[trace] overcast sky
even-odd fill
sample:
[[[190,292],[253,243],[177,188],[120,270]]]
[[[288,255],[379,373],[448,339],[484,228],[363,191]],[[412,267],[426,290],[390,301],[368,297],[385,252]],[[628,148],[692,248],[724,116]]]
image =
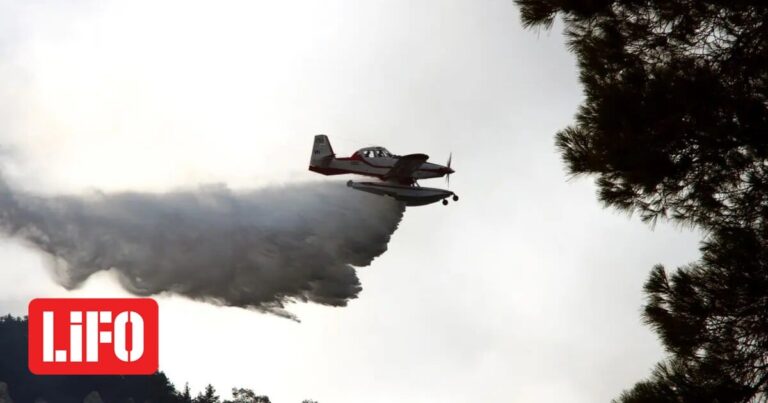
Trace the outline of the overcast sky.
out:
[[[453,152],[451,187],[462,199],[457,203],[409,208],[386,253],[358,272],[364,288],[359,298],[343,309],[301,303],[289,307],[301,323],[242,309],[217,307],[176,296],[158,296],[161,312],[160,366],[178,387],[188,381],[195,391],[210,382],[226,395],[232,386],[250,387],[280,403],[312,398],[324,403],[395,402],[606,402],[645,376],[663,353],[653,331],[641,324],[642,285],[654,263],[674,267],[695,260],[699,235],[664,223],[652,229],[635,218],[600,207],[591,178],[568,178],[553,145],[553,133],[569,124],[582,97],[574,57],[567,52],[559,24],[551,31],[523,31],[512,0],[442,0],[145,2],[90,2],[0,1],[0,140],[4,173],[18,189],[48,194],[127,190],[160,191],[209,183],[226,183],[235,190],[300,181],[328,180],[306,170],[314,133],[327,133],[339,156],[368,145],[381,145],[398,154],[424,152],[440,164]],[[42,255],[12,239],[0,242],[0,313],[24,314],[30,298],[54,296],[125,296],[109,273],[98,273],[76,292],[66,292],[52,280]],[[438,187],[445,183],[438,178],[421,184]]]

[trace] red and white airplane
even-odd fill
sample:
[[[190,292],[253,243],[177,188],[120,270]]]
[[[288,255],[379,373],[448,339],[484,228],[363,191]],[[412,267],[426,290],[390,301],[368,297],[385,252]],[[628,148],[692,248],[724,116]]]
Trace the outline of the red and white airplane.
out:
[[[348,181],[347,185],[355,189],[375,194],[389,196],[403,202],[409,206],[416,206],[430,204],[441,200],[444,205],[448,204],[447,198],[452,197],[454,201],[458,201],[458,197],[454,192],[442,189],[422,187],[418,185],[417,180],[446,176],[447,181],[454,171],[451,167],[451,157],[446,166],[426,162],[429,156],[422,154],[411,154],[403,156],[394,155],[382,147],[366,147],[355,152],[350,158],[337,158],[326,135],[315,135],[313,148],[309,166],[309,170],[326,175],[353,174],[376,177],[383,182],[358,182]]]

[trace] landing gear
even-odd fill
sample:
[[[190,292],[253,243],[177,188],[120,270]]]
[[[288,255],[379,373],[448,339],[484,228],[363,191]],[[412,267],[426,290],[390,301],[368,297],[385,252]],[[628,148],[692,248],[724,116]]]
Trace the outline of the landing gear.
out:
[[[459,197],[457,195],[453,194],[452,196],[452,200],[455,202],[459,200]],[[446,198],[442,200],[442,204],[447,206],[448,204],[448,199]]]

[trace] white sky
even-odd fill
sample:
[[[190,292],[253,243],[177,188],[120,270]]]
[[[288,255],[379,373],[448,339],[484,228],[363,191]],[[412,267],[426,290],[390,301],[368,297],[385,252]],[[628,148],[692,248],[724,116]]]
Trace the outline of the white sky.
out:
[[[523,31],[512,0],[152,2],[15,2],[0,0],[0,134],[6,176],[17,186],[41,193],[79,192],[87,189],[159,191],[202,183],[225,182],[235,189],[320,178],[305,170],[314,133],[328,133],[336,152],[343,155],[375,142],[397,153],[427,152],[439,164],[454,152],[451,188],[463,198],[457,204],[409,208],[385,255],[359,271],[364,291],[346,309],[301,304],[289,307],[302,318],[302,324],[241,309],[220,308],[175,297],[161,296],[161,367],[179,387],[188,381],[195,391],[210,382],[226,395],[232,386],[249,387],[279,403],[297,402],[310,397],[323,403],[366,402],[606,402],[645,376],[663,353],[652,331],[641,324],[642,285],[653,264],[680,265],[696,259],[698,235],[662,224],[654,229],[599,205],[591,180],[568,180],[553,144],[553,133],[570,123],[581,98],[574,58],[565,48],[560,25],[550,32]],[[124,296],[106,272],[93,277],[83,289],[68,294],[52,281],[39,254],[9,239],[0,244],[0,312],[25,313],[28,299],[46,296]],[[423,184],[442,186],[436,179]]]

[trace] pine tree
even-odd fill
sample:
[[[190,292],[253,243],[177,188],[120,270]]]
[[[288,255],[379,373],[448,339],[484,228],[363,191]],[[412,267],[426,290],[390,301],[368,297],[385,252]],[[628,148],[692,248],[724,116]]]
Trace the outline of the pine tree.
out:
[[[768,2],[753,0],[517,0],[524,25],[550,27],[558,15],[562,17],[570,48],[577,56],[585,97],[573,124],[556,134],[556,143],[571,174],[596,176],[600,200],[609,206],[639,214],[643,220],[653,222],[661,217],[697,226],[706,232],[701,259],[670,274],[661,266],[654,268],[645,286],[647,300],[643,318],[659,335],[669,355],[650,376],[620,396],[619,402],[739,402],[768,400],[768,167]]]
[[[193,401],[195,403],[220,403],[220,396],[217,395],[214,387],[210,384],[208,384],[203,392],[199,394]]]
[[[185,383],[184,391],[179,394],[179,400],[183,403],[192,403],[193,400],[192,400],[190,388],[188,383]]]
[[[224,403],[270,403],[270,400],[268,396],[261,395],[257,395],[253,390],[245,388],[233,388],[232,391],[233,396],[233,400],[229,400]]]
[[[662,266],[655,267],[644,288],[648,299],[643,316],[660,336],[665,347],[672,355],[668,361],[659,365],[649,380],[638,384],[622,396],[620,401],[628,403],[646,401],[648,396],[667,396],[673,401],[698,401],[743,402],[768,398],[768,286],[768,235],[740,227],[717,230],[702,246],[703,257],[700,261],[681,268],[670,276]]]
[[[571,173],[596,175],[600,199],[607,205],[639,213],[645,221],[665,217],[705,226],[762,226],[768,213],[768,73],[768,1],[679,0],[515,0],[520,5],[523,22],[529,26],[550,26],[558,13],[563,18],[569,46],[577,56],[586,99],[580,107],[574,124],[557,133],[556,142]]]

